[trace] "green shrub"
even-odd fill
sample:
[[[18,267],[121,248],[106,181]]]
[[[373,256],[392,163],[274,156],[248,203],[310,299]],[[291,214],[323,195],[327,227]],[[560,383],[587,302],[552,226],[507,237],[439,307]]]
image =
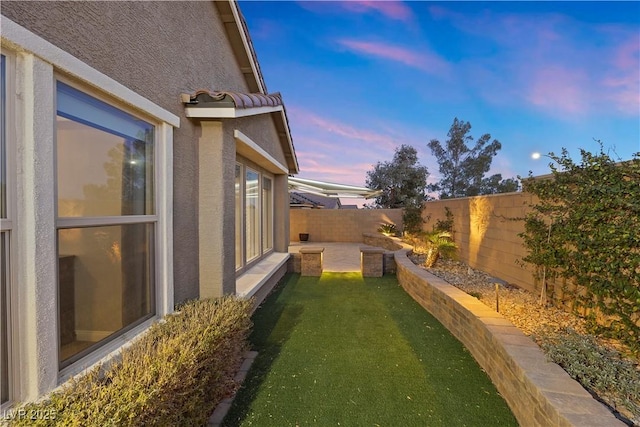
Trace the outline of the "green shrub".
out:
[[[420,232],[425,221],[422,216],[422,204],[416,204],[418,205],[404,206],[402,218],[403,218],[404,233],[414,234]]]
[[[433,227],[434,232],[438,231],[445,232],[453,233],[454,220],[454,216],[452,212],[447,206],[444,207],[446,220],[437,220]]]
[[[620,339],[633,351],[640,355],[640,218],[640,153],[635,154],[631,160],[617,163],[605,153],[593,154],[581,149],[581,162],[575,163],[564,149],[559,157],[552,153],[548,156],[558,165],[550,164],[552,174],[549,179],[535,179],[531,177],[523,182],[525,190],[537,196],[539,200],[525,219],[525,232],[520,234],[529,253],[523,260],[531,264],[547,278],[559,277],[577,286],[579,291],[574,294],[576,308],[598,320],[598,333]]]
[[[550,359],[564,368],[570,376],[578,381],[586,388],[592,391],[625,416],[637,423],[640,422],[640,371],[629,361],[621,358],[619,354],[598,344],[594,337],[580,334],[571,329],[565,329],[558,332],[543,331],[535,337],[547,355]]]
[[[154,324],[146,334],[122,351],[121,358],[106,369],[95,368],[86,375],[71,381],[60,390],[52,393],[45,402],[28,404],[24,408],[27,413],[56,413],[55,421],[16,419],[13,425],[20,426],[56,425],[75,426],[177,426],[204,425],[218,402],[234,391],[233,377],[248,346],[247,341],[251,326],[251,302],[233,297],[226,297],[221,299],[193,301],[182,306],[179,313],[165,317],[165,321]]]

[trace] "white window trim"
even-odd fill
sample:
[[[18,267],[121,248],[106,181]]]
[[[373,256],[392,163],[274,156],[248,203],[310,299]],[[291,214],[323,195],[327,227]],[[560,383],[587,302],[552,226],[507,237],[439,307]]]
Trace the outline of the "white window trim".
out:
[[[240,240],[242,260],[241,265],[236,267],[236,278],[243,274],[254,265],[259,262],[274,251],[275,241],[274,242],[275,224],[275,176],[261,168],[240,161],[236,161],[236,165],[240,167],[241,184],[240,187],[241,211],[240,216],[242,224],[240,231],[241,235]],[[258,191],[259,241],[258,254],[251,258],[247,258],[247,240],[246,223],[247,219],[246,204],[246,175],[247,171],[252,171],[258,175]],[[271,247],[265,249],[264,244],[264,216],[263,179],[267,178],[271,181],[272,189],[270,193],[272,238]]]
[[[236,140],[236,149],[237,153],[252,161],[266,170],[273,173],[288,174],[288,168],[274,158],[255,142],[236,128],[234,131],[234,137]]]
[[[59,372],[58,367],[57,262],[56,240],[55,181],[55,76],[61,73],[81,85],[85,85],[125,106],[155,120],[158,137],[157,141],[156,178],[156,311],[158,318],[173,311],[173,230],[172,158],[173,128],[179,126],[179,117],[136,93],[54,45],[3,16],[0,17],[2,47],[16,52],[16,90],[7,94],[15,98],[16,126],[16,204],[11,243],[14,267],[13,283],[22,283],[17,292],[14,313],[19,313],[17,321],[12,324],[12,335],[23,337],[14,352],[20,361],[20,369],[14,368],[17,394],[13,397],[17,401],[32,400],[48,392],[74,373],[100,360],[136,333],[144,329],[150,321],[129,332]]]
[[[17,386],[16,361],[20,360],[18,351],[16,330],[18,323],[15,307],[17,302],[13,285],[15,276],[14,267],[16,259],[14,224],[16,198],[15,185],[16,167],[15,134],[14,130],[15,116],[15,61],[15,56],[13,52],[2,49],[2,53],[5,57],[5,111],[1,112],[5,115],[5,173],[6,218],[0,218],[0,232],[6,235],[5,244],[8,249],[7,253],[0,254],[4,259],[6,267],[6,297],[8,306],[0,308],[0,310],[7,310],[7,352],[8,378],[2,379],[9,382],[8,393],[8,401],[0,406],[0,413],[2,413],[12,405],[19,391]]]
[[[262,257],[262,181],[261,183],[262,175],[261,171],[255,168],[245,165],[244,169],[245,173],[243,178],[244,196],[243,202],[244,216],[244,234],[245,238],[243,243],[244,249],[244,253],[245,267],[253,263]],[[250,258],[248,256],[247,252],[248,246],[247,242],[248,236],[246,232],[247,224],[247,213],[246,209],[247,205],[247,191],[246,187],[247,183],[247,174],[249,171],[255,173],[257,176],[257,204],[256,208],[258,219],[257,229],[258,235],[258,241],[257,254]]]
[[[239,265],[235,265],[236,275],[244,269],[246,264],[245,245],[245,218],[244,214],[245,210],[245,195],[244,197],[245,189],[245,164],[236,161],[236,167],[239,167],[239,172],[240,182],[238,186],[238,196],[240,200],[239,204],[240,211],[239,220],[241,225],[240,228],[240,236],[235,236],[234,242],[240,246],[239,251],[237,247],[235,252],[240,254]],[[235,199],[234,201],[234,210],[235,208]]]
[[[273,176],[267,173],[263,173],[261,177],[262,190],[261,199],[262,204],[261,209],[261,218],[262,224],[261,247],[262,255],[264,256],[274,251],[274,240],[275,220],[274,197],[274,180]],[[265,216],[264,182],[265,178],[269,180],[271,184],[271,189],[269,193],[269,202],[266,206],[270,207],[271,213],[270,211],[271,219],[269,225],[271,233],[271,238],[270,247],[266,247],[264,226],[265,222],[264,214]]]
[[[145,224],[153,226],[154,245],[153,243],[154,252],[153,256],[154,270],[153,291],[155,295],[154,306],[155,313],[151,319],[143,322],[147,327],[158,317],[168,313],[161,312],[159,306],[164,303],[158,295],[162,291],[157,281],[159,274],[159,261],[158,250],[159,246],[166,246],[164,241],[159,241],[159,234],[158,220],[161,214],[140,215],[97,216],[91,217],[59,217],[57,204],[58,198],[55,193],[56,209],[56,239],[58,230],[72,228],[103,227],[133,224]],[[80,85],[54,72],[56,83],[61,82],[88,96],[101,101],[120,110],[143,120],[154,127],[154,134],[153,139],[154,153],[158,148],[160,143],[159,132],[161,123],[149,119],[143,115],[138,114],[125,106],[109,101],[108,97]],[[101,355],[114,352],[113,346],[108,346],[109,342],[101,344],[99,348],[66,366],[60,368],[60,378],[67,378],[79,369],[85,369],[85,359],[93,361],[97,358],[102,359]],[[154,155],[153,169],[154,191],[153,199],[154,203],[153,212],[159,212],[162,206],[158,204],[159,190],[156,185],[157,180],[165,175],[159,162],[163,160]],[[58,177],[57,170],[57,158],[54,164],[55,171],[54,176]],[[114,332],[118,335],[123,335],[122,330]],[[57,177],[53,188],[57,189]],[[59,284],[57,283],[56,292],[59,292]],[[118,339],[114,337],[109,341]]]

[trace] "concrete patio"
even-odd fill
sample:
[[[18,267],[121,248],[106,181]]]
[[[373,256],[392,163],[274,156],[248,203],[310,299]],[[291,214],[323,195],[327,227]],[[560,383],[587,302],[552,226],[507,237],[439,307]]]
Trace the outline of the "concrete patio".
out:
[[[361,243],[327,242],[291,242],[289,249],[289,253],[298,253],[302,248],[309,247],[320,247],[324,248],[323,257],[323,271],[330,272],[360,272],[360,249],[363,247],[372,247]]]

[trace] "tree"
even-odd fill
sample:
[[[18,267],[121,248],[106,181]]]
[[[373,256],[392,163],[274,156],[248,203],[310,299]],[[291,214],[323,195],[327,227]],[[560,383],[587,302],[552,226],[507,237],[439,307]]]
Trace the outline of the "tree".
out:
[[[438,139],[432,139],[428,145],[439,164],[439,170],[442,176],[441,180],[428,186],[431,191],[438,191],[441,199],[474,196],[482,194],[488,194],[517,191],[519,185],[517,180],[513,179],[503,180],[501,174],[496,174],[486,178],[484,176],[489,170],[493,158],[501,148],[501,143],[495,139],[490,142],[491,134],[485,134],[480,137],[472,148],[467,147],[467,143],[473,143],[474,139],[469,133],[471,129],[471,124],[454,118],[453,123],[448,133],[449,138],[444,148]]]
[[[392,162],[378,162],[373,169],[367,172],[366,186],[373,189],[382,190],[382,194],[375,199],[375,207],[384,208],[404,208],[403,218],[405,231],[416,231],[421,229],[422,223],[422,203],[426,200],[427,180],[429,173],[426,167],[419,164],[416,149],[408,145],[402,145],[396,149]]]

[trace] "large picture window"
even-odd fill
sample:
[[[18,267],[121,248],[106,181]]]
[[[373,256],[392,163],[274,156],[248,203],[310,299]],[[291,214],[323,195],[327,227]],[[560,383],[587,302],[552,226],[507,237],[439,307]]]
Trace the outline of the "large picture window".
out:
[[[130,114],[59,81],[57,85],[57,116],[56,120],[58,245],[59,357],[62,367],[67,366],[105,342],[147,319],[155,315],[154,257],[155,245],[154,148],[154,126]]]

